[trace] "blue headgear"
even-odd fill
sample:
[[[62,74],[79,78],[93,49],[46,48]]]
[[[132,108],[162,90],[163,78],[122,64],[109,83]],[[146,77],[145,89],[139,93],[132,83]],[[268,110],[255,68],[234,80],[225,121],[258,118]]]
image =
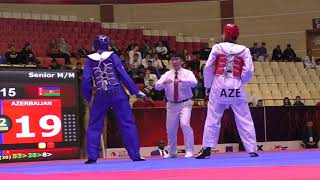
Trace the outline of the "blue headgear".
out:
[[[108,36],[104,35],[100,35],[96,36],[95,40],[94,38],[93,46],[95,50],[104,50],[104,51],[108,50],[108,48],[110,44],[111,40]]]

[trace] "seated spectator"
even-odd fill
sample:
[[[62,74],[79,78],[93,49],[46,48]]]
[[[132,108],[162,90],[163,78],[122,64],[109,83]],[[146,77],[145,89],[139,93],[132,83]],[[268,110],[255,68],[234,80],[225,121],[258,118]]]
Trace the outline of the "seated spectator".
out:
[[[201,58],[200,52],[196,51],[198,52],[195,52],[193,53],[194,57],[192,60],[187,62],[188,65],[187,66],[194,74],[196,78],[199,78],[200,66],[200,56]]]
[[[55,39],[52,39],[49,44],[49,48],[48,52],[49,56],[51,54],[61,53],[60,52],[58,48],[58,46]]]
[[[287,44],[287,48],[283,51],[283,57],[284,61],[293,61],[293,62],[297,61],[296,53],[294,51],[291,46],[291,44]]]
[[[110,50],[115,52],[118,56],[121,55],[121,50],[119,49],[114,41],[111,41],[110,44]]]
[[[6,62],[9,64],[20,64],[22,63],[19,58],[19,54],[16,51],[15,45],[11,44],[13,45],[10,45],[10,51],[6,53],[5,54]]]
[[[71,64],[70,58],[71,56],[70,50],[71,48],[69,44],[67,44],[63,38],[60,38],[60,43],[59,47],[60,53],[62,53],[65,59],[65,63],[67,64]]]
[[[158,78],[160,78],[160,74],[164,73],[164,68],[162,62],[162,61],[163,60],[159,59],[159,55],[158,54],[154,54],[153,56],[154,62],[153,60],[153,65],[157,70],[158,72],[159,70],[159,74]]]
[[[184,49],[182,54],[183,60],[184,62],[192,60],[191,59],[191,58],[190,54],[189,54],[187,49]]]
[[[261,61],[266,61],[268,56],[266,45],[265,41],[264,43],[263,41],[260,48],[258,48],[258,60]]]
[[[291,106],[291,103],[289,98],[287,97],[285,97],[283,101],[283,106]]]
[[[256,107],[263,107],[264,106],[263,103],[262,99],[259,99],[257,103]]]
[[[282,51],[280,47],[280,45],[277,45],[275,49],[273,49],[272,57],[272,61],[282,61],[283,60],[283,56]]]
[[[306,125],[303,132],[302,140],[306,149],[314,148],[318,148],[319,136],[319,135],[316,129],[314,128],[313,123],[312,121],[308,121],[310,122],[306,122]]]
[[[148,68],[148,62],[150,62],[150,60],[153,65],[154,59],[152,59],[150,54],[147,54],[143,60],[142,58],[142,65],[146,68]]]
[[[140,66],[142,65],[141,59],[139,59],[139,54],[134,54],[132,61],[130,59],[129,64],[130,64],[132,71],[132,75],[134,79],[137,75],[138,75]]]
[[[307,50],[307,56],[305,57],[304,64],[306,69],[314,69],[316,65],[315,63],[315,59],[312,55],[312,51],[311,50]]]
[[[157,76],[155,74],[151,74],[151,73],[150,69],[146,69],[145,73],[145,77],[144,80],[146,87],[149,83],[149,80],[153,80],[154,85],[158,80]]]
[[[151,152],[151,156],[164,156],[168,154],[168,152],[169,151],[165,150],[165,144],[163,140],[160,140],[158,147],[158,149]]]
[[[134,82],[137,83],[145,84],[144,80],[145,74],[145,72],[141,72],[137,71],[139,72],[138,77],[137,75],[134,79]]]
[[[253,45],[254,46],[249,48],[253,61],[257,61],[258,59],[258,53],[259,55],[258,48],[258,43],[254,43]]]
[[[315,67],[316,69],[320,69],[320,59],[317,59],[315,63]]]
[[[254,104],[251,102],[249,102],[248,105],[250,107],[254,107]]]
[[[24,47],[20,53],[20,59],[23,64],[32,64],[36,65],[40,64],[39,60],[36,57],[33,51],[32,52],[32,47],[30,43],[26,42]]]
[[[167,56],[168,51],[167,47],[163,46],[162,42],[160,41],[159,41],[156,47],[156,53],[159,54],[161,59],[166,59],[166,54]]]
[[[296,96],[295,101],[293,105],[296,106],[304,106],[304,103],[301,102],[301,97],[300,96]]]
[[[138,59],[141,63],[142,59],[142,57],[140,52],[139,51],[139,46],[135,44],[136,45],[134,45],[132,50],[128,52],[130,63],[131,65],[134,58],[134,55],[138,54],[136,55],[138,55]]]
[[[58,49],[58,46],[55,39],[52,39],[50,43],[49,42],[49,47],[48,56],[52,58],[63,58],[65,59],[65,63],[67,64],[71,64],[70,57],[71,56],[67,53],[60,52],[61,48],[63,46],[63,48],[66,48],[67,44],[64,42],[64,45],[63,43],[59,43],[63,45]],[[63,41],[65,40],[61,40]]]
[[[153,79],[149,79],[148,81],[145,80],[145,84],[147,82],[147,83],[143,89],[142,91],[149,97],[151,97],[153,92],[155,91],[154,87],[155,83]]]
[[[83,74],[82,63],[80,62],[79,61],[76,65],[75,69],[74,69],[76,72],[78,79],[79,82],[81,82]]]
[[[129,44],[126,50],[126,52],[129,52],[134,49],[135,45],[136,47],[137,45],[134,39],[131,39]]]
[[[122,65],[126,71],[127,71],[130,76],[132,72],[132,71],[131,67],[129,63],[129,59],[127,59],[122,53],[119,57],[122,63]]]
[[[153,50],[151,46],[149,45],[147,40],[145,39],[144,38],[141,49],[142,58],[145,58],[148,54],[153,53],[152,50]]]
[[[49,67],[47,68],[50,69],[61,69],[61,65],[59,64],[58,63],[56,59],[54,57],[51,62]]]

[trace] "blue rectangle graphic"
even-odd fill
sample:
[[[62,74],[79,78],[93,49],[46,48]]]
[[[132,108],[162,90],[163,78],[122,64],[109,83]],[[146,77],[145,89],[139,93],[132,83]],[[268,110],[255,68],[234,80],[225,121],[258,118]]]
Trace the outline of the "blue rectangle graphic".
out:
[[[0,101],[0,111],[1,115],[3,115],[2,102],[3,102],[1,98]],[[0,133],[0,145],[3,144],[3,133]],[[3,155],[1,153],[3,152],[1,151],[0,150],[0,155]]]
[[[60,90],[60,88],[58,87],[43,87],[40,89],[45,90],[54,90],[52,91],[56,90]]]

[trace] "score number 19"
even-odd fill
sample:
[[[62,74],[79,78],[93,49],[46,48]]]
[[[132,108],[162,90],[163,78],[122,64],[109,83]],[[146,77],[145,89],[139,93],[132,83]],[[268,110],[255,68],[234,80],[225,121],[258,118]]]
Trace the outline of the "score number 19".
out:
[[[39,124],[42,129],[50,131],[51,132],[41,132],[43,138],[44,137],[52,137],[56,135],[60,132],[61,128],[61,122],[60,118],[54,115],[46,115],[42,117],[41,117],[39,121]],[[22,132],[16,134],[16,138],[31,138],[36,137],[35,133],[34,132],[30,132],[30,121],[29,116],[22,116],[21,118],[17,119],[16,120],[17,123],[21,123],[22,128]],[[53,121],[53,125],[48,124],[49,119]]]

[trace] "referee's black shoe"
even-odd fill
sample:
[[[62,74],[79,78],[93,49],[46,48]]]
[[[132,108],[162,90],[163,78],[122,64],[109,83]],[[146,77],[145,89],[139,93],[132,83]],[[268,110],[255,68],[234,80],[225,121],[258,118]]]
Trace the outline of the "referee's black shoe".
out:
[[[211,147],[205,147],[207,148],[202,148],[197,156],[195,156],[196,159],[200,159],[209,158],[211,154]]]
[[[258,154],[254,152],[251,152],[249,153],[250,157],[258,157],[259,155]]]

